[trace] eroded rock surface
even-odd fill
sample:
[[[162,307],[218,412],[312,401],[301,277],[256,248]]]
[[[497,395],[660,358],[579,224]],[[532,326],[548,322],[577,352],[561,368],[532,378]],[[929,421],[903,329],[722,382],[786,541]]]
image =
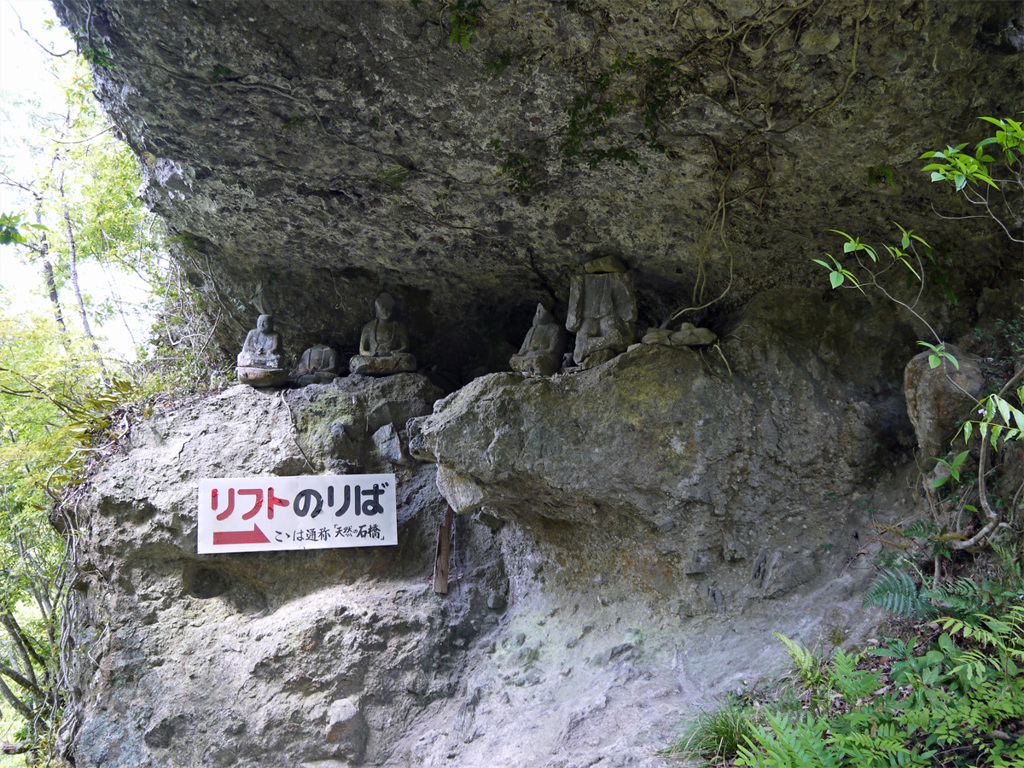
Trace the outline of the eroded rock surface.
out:
[[[875,353],[882,332],[892,335],[892,319],[807,292],[784,292],[752,306],[717,358],[686,348],[641,346],[591,370],[545,378],[491,374],[446,397],[423,376],[355,377],[274,393],[240,387],[155,415],[134,427],[129,444],[107,459],[78,509],[77,677],[68,722],[77,767],[198,766],[467,766],[660,766],[655,750],[673,740],[680,719],[723,693],[771,671],[784,651],[770,633],[838,644],[867,630],[857,590],[872,570],[866,556],[868,480],[910,430],[899,397],[899,366]],[[288,474],[394,471],[398,479],[399,545],[394,548],[197,556],[195,510],[199,477]],[[449,595],[432,592],[432,559],[447,498],[457,509]]]
[[[411,453],[438,463],[438,487],[458,513],[481,509],[503,520],[532,522],[572,536],[604,536],[620,545],[607,547],[598,561],[594,552],[566,559],[554,573],[569,582],[608,572],[643,584],[653,596],[678,603],[691,614],[701,602],[716,608],[789,592],[819,574],[823,550],[805,543],[832,540],[851,522],[822,514],[832,499],[850,494],[906,425],[891,369],[883,373],[884,360],[864,357],[873,333],[885,332],[881,326],[853,331],[842,319],[841,305],[826,305],[809,293],[777,292],[745,316],[746,337],[723,344],[721,357],[655,345],[640,345],[589,373],[525,380],[511,373],[484,376],[435,405],[435,414],[412,422]],[[888,392],[858,393],[852,371],[860,366],[859,375],[889,376]],[[827,343],[845,347],[847,357],[828,364],[802,350]],[[789,325],[799,315],[801,327]]]
[[[406,374],[380,381],[352,379],[272,395],[238,386],[206,401],[156,415],[137,427],[123,453],[111,458],[92,487],[80,531],[78,644],[90,654],[80,657],[80,723],[75,751],[78,766],[296,765],[320,761],[360,761],[365,753],[380,754],[380,737],[433,699],[455,695],[452,663],[469,639],[493,626],[500,612],[487,606],[508,591],[493,535],[484,527],[465,531],[466,569],[474,569],[475,579],[445,601],[427,599],[433,537],[444,510],[430,467],[394,461],[378,450],[372,436],[388,426],[400,446],[407,418],[425,412],[440,393],[422,377]],[[304,474],[343,471],[394,471],[399,479],[399,547],[206,557],[196,555],[196,486],[200,477]]]

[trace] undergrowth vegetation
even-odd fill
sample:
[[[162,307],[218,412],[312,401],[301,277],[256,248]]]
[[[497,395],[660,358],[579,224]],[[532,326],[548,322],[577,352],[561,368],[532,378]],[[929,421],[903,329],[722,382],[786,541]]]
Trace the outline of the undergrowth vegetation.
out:
[[[1018,561],[1006,557],[998,579],[960,579],[949,586],[922,590],[902,574],[887,571],[869,592],[868,601],[882,606],[903,617],[889,626],[900,636],[886,637],[874,647],[857,653],[836,649],[830,656],[777,635],[792,659],[790,670],[768,685],[731,699],[719,710],[698,716],[665,755],[699,759],[715,766],[750,766],[760,768],[869,768],[895,766],[941,766],[945,768],[975,768],[979,766],[1018,766],[1024,763],[1024,583]]]

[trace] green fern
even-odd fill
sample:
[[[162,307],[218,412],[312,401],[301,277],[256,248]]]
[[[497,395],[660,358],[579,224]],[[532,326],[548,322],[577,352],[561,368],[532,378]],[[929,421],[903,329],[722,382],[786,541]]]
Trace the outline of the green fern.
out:
[[[914,579],[905,572],[886,568],[871,583],[864,596],[863,605],[879,607],[889,613],[909,618],[926,619],[936,615],[936,608],[928,598],[933,596],[931,592],[925,589],[920,589]]]
[[[819,686],[825,683],[827,676],[825,671],[826,661],[816,656],[814,652],[779,633],[772,633],[776,638],[785,645],[794,665],[794,672],[803,684],[809,687]]]
[[[450,18],[452,24],[452,28],[449,39],[452,43],[459,45],[464,52],[468,49],[470,39],[478,24],[478,20],[475,12],[482,7],[482,2],[478,0],[456,0],[452,6]]]
[[[879,673],[866,670],[857,670],[856,667],[863,657],[861,654],[853,655],[837,650],[833,658],[830,679],[832,684],[846,701],[856,701],[867,698],[874,691],[878,689],[880,684],[880,678]]]
[[[1017,768],[1024,765],[1024,739],[1014,737],[1024,716],[1024,606],[1017,604],[982,615],[976,611],[967,618],[945,615],[936,620],[946,631],[922,651],[919,637],[909,641],[888,640],[872,654],[895,659],[889,670],[891,685],[879,689],[879,672],[857,669],[861,657],[838,650],[830,662],[822,661],[810,650],[781,635],[776,635],[789,651],[797,675],[806,683],[812,701],[828,701],[830,706],[790,717],[771,707],[764,709],[763,721],[753,723],[744,743],[737,747],[735,765],[762,768],[932,768]],[[942,596],[942,591],[920,590],[906,574],[886,572],[883,593],[899,597],[889,603]],[[949,592],[966,599],[983,585],[963,579],[949,586]],[[1007,589],[992,584],[991,594],[999,595]]]
[[[961,619],[976,626],[986,615],[1001,611],[1010,606],[1020,603],[1024,595],[1020,578],[1015,579],[1009,585],[983,578],[979,581],[963,577],[943,587],[935,595],[940,604],[941,613]]]
[[[752,738],[748,740],[749,746],[740,748],[735,764],[739,766],[750,766],[760,768],[840,768],[846,763],[825,742],[824,735],[829,723],[820,717],[807,721],[797,719],[791,721],[786,716],[767,713],[765,727],[755,726]]]

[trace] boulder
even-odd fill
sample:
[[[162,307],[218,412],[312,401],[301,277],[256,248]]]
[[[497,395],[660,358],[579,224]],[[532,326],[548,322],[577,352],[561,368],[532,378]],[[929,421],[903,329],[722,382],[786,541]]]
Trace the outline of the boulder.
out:
[[[946,350],[957,360],[958,366],[945,359],[935,369],[930,365],[931,352],[922,352],[911,359],[905,368],[904,387],[908,415],[914,427],[921,456],[925,461],[945,456],[950,448],[950,443],[961,423],[972,415],[972,408],[977,402],[986,382],[977,358],[952,345],[947,345]]]

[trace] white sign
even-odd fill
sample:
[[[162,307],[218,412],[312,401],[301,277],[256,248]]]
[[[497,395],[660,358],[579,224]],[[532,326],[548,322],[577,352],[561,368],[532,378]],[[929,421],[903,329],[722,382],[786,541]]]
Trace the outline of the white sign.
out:
[[[396,483],[394,474],[369,475],[227,478],[200,480],[198,506],[198,550],[199,554],[397,545]]]

